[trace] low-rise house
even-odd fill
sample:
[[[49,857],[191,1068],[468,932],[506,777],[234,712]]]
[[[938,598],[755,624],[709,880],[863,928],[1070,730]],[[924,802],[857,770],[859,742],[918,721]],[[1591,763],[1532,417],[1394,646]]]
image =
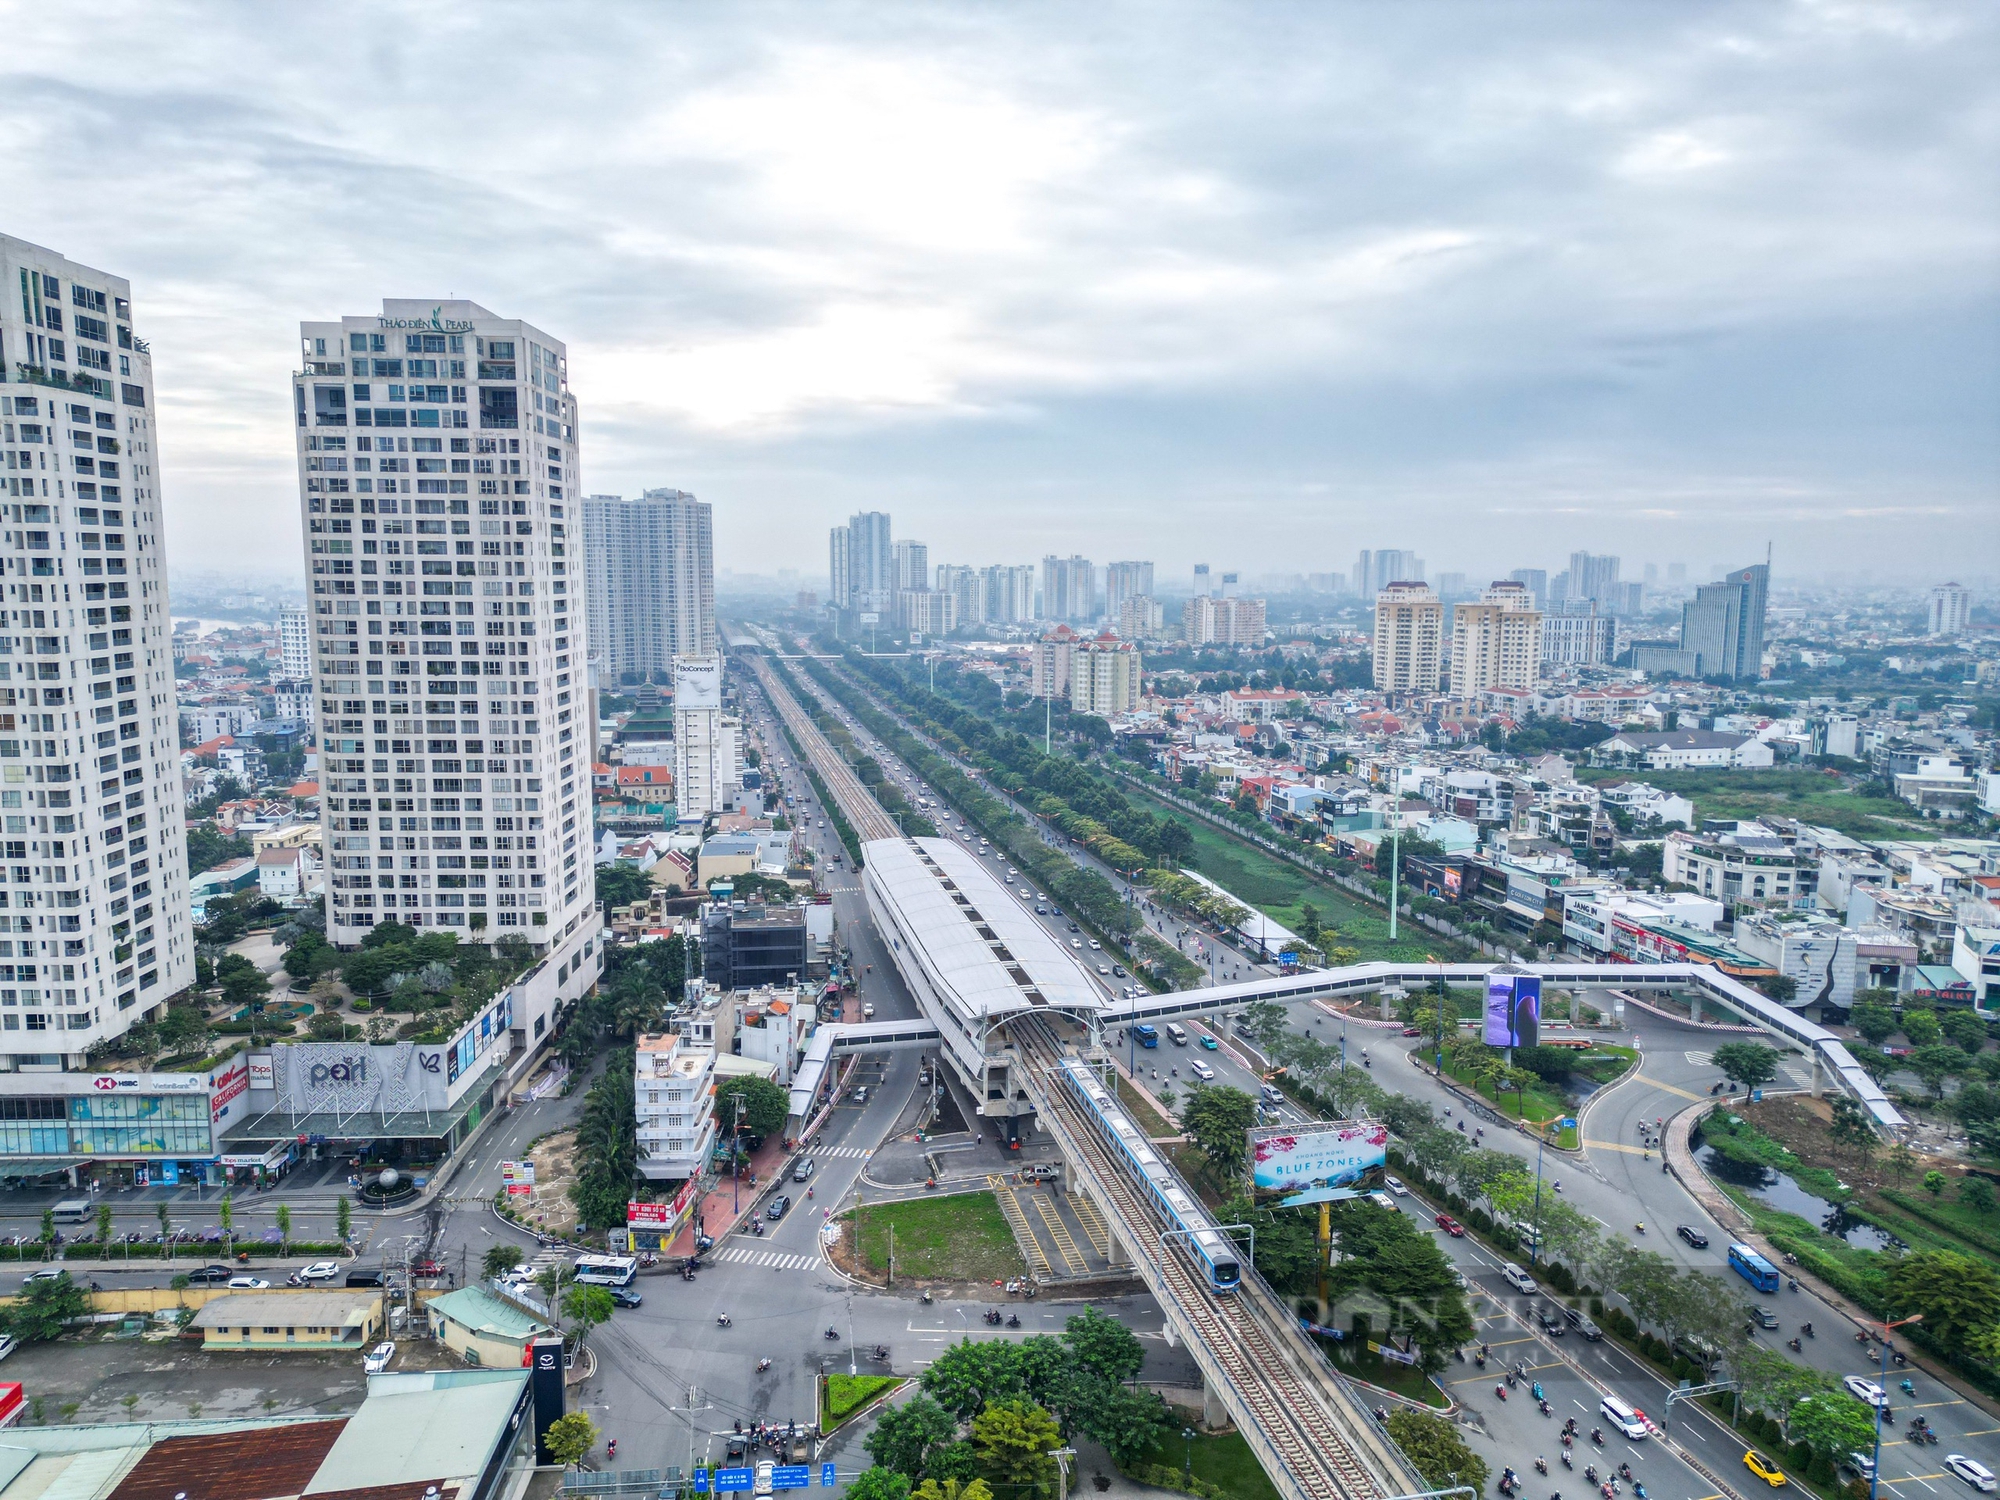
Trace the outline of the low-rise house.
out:
[[[1664,843],[1663,877],[1666,882],[1684,885],[1732,906],[1787,906],[1808,900],[1817,888],[1817,863],[1808,854],[1803,860],[1795,848],[1765,824],[1753,821],[1710,821],[1694,834],[1681,829],[1670,833]]]
[[[555,1331],[552,1326],[509,1297],[482,1286],[470,1286],[434,1297],[423,1305],[432,1336],[470,1365],[508,1369],[520,1369],[526,1362],[526,1350],[535,1338]]]
[[[1679,729],[1661,732],[1621,731],[1591,749],[1593,764],[1606,765],[1637,763],[1654,770],[1682,770],[1720,767],[1769,768],[1776,758],[1770,746],[1754,736],[1696,729]]]
[[[717,1136],[712,1107],[717,1057],[713,1045],[701,1045],[679,1034],[641,1035],[635,1049],[635,1104],[638,1173],[651,1181],[681,1181],[695,1175],[706,1166]]]
[[[381,1291],[276,1290],[233,1293],[209,1300],[194,1315],[189,1326],[201,1331],[204,1351],[253,1352],[265,1353],[283,1350],[361,1350],[373,1343],[384,1325],[384,1305]]]
[[[314,850],[305,844],[262,849],[255,856],[258,887],[262,895],[286,905],[298,904],[306,900],[319,887],[320,863]]]

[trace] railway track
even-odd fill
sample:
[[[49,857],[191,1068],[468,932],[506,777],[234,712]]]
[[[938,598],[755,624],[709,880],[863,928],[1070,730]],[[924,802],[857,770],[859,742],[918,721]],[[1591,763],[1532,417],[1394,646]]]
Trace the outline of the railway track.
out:
[[[811,760],[861,842],[902,837],[901,830],[838,753],[759,654],[747,656],[765,694],[802,749]]]
[[[1223,1375],[1224,1396],[1280,1490],[1303,1499],[1375,1500],[1421,1487],[1383,1436],[1366,1431],[1373,1467],[1358,1451],[1322,1383],[1328,1376],[1305,1373],[1317,1352],[1289,1347],[1301,1339],[1282,1306],[1246,1264],[1241,1288],[1234,1295],[1216,1296],[1182,1256],[1165,1250],[1149,1264],[1193,1340],[1198,1340]],[[1035,1016],[1013,1026],[1012,1034],[1035,1069],[1046,1120],[1065,1137],[1074,1155],[1085,1157],[1114,1209],[1130,1226],[1162,1231],[1167,1227],[1102,1146],[1084,1113],[1048,1081],[1064,1049],[1050,1021]]]

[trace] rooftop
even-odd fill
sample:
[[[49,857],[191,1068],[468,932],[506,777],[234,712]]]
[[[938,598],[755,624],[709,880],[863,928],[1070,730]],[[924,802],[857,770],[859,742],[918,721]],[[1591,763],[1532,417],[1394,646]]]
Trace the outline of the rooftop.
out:
[[[549,1326],[518,1305],[482,1287],[475,1286],[459,1289],[431,1299],[424,1306],[475,1332],[511,1338],[522,1338],[549,1330]]]
[[[209,1300],[193,1317],[192,1326],[203,1329],[270,1325],[338,1328],[368,1321],[369,1314],[380,1307],[381,1291],[236,1292]]]

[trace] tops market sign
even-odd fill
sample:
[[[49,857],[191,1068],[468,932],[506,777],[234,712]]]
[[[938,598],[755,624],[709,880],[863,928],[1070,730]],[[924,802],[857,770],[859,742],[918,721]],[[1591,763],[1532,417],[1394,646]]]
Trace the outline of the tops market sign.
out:
[[[378,317],[378,327],[385,329],[407,329],[443,332],[472,332],[474,325],[470,320],[441,319],[441,306],[435,307],[429,318],[400,318]]]

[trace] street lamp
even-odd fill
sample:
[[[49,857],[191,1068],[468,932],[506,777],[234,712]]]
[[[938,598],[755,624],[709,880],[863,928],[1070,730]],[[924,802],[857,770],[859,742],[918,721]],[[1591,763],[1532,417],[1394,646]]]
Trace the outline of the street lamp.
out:
[[[1879,1500],[1879,1466],[1884,1404],[1886,1403],[1890,1341],[1888,1334],[1892,1329],[1922,1321],[1924,1315],[1920,1313],[1901,1320],[1892,1319],[1881,1324],[1883,1331],[1880,1360],[1881,1378],[1878,1388],[1881,1398],[1874,1403],[1875,1435],[1870,1477],[1870,1500]]]
[[[1191,1450],[1192,1440],[1195,1435],[1194,1429],[1190,1426],[1185,1426],[1181,1434],[1184,1440],[1184,1488],[1188,1487],[1191,1477]]]

